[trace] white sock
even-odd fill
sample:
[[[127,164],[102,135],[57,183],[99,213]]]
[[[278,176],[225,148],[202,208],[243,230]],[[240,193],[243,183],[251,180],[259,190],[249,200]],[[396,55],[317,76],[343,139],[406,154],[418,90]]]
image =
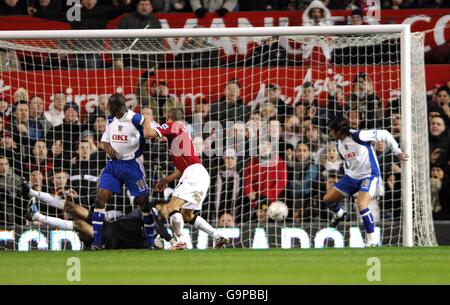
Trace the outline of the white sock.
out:
[[[133,200],[135,200],[135,196],[132,196],[130,192],[129,194],[129,190],[127,193],[128,199],[129,197],[130,202],[132,205],[133,206],[135,205],[135,201]]]
[[[59,218],[44,215],[39,212],[38,212],[33,215],[32,219],[35,221],[55,227],[59,229],[66,230],[73,230],[73,221],[64,220]]]
[[[35,191],[31,189],[29,194],[48,205],[58,209],[63,210],[64,208],[64,203],[59,199],[55,197],[48,193]]]
[[[170,224],[178,240],[182,239],[183,234],[184,222],[183,218],[181,214],[182,213],[176,213],[171,216],[170,217]]]
[[[197,216],[193,225],[196,228],[207,233],[210,237],[211,236],[215,238],[218,235],[216,231],[205,219],[200,216]]]
[[[368,244],[375,244],[376,242],[375,237],[375,233],[366,233],[367,241]]]

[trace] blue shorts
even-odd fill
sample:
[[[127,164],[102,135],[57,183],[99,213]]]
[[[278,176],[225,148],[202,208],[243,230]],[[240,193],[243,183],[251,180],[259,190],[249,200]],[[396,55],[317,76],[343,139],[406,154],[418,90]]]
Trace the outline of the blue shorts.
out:
[[[351,196],[359,191],[364,192],[368,192],[373,199],[376,192],[378,184],[380,180],[378,176],[373,176],[361,179],[354,179],[347,175],[345,175],[336,183],[334,187],[341,193],[346,197]]]
[[[146,178],[143,163],[138,159],[133,159],[131,160],[114,160],[108,161],[100,176],[98,188],[105,189],[115,193],[121,193],[123,184],[125,184],[132,196],[148,196],[148,188],[146,182]]]

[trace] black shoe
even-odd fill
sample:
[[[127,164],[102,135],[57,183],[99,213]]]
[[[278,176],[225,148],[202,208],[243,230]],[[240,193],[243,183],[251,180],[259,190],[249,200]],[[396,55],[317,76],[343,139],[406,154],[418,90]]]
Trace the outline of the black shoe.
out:
[[[28,211],[25,216],[25,219],[31,222],[34,220],[32,218],[35,213],[39,212],[39,210],[34,201],[32,200],[28,206],[27,211],[28,209]]]
[[[331,220],[330,225],[332,228],[336,228],[338,224],[342,221],[348,221],[348,214],[345,210],[341,217],[338,217],[337,214],[334,214]]]
[[[160,235],[157,235],[154,240],[154,242],[152,246],[153,249],[162,250],[164,249],[164,241],[161,237]],[[148,248],[148,245],[147,246]]]
[[[150,250],[163,250],[163,248],[161,248],[155,245],[156,244],[150,245],[147,244],[145,248],[145,249]]]
[[[27,198],[29,198],[29,195],[31,188],[26,180],[22,178],[21,181],[21,185],[20,196]]]
[[[103,245],[101,246],[96,245],[92,244],[91,246],[91,250],[94,251],[100,251],[104,250],[104,246]]]
[[[218,237],[214,239],[214,248],[222,248],[230,244],[231,240],[229,238],[221,236],[218,236]]]

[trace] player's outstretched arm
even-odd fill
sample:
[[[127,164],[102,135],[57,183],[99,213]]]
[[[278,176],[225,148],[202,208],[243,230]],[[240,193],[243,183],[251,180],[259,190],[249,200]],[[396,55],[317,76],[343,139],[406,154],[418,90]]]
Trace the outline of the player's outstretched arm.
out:
[[[146,119],[145,118],[143,126],[144,128],[144,129],[143,133],[145,138],[148,139],[152,139],[160,136],[158,132],[151,126],[151,121]]]
[[[181,173],[177,168],[174,172],[158,181],[155,186],[155,191],[159,192],[163,192],[166,187],[168,183],[170,183],[181,176]]]
[[[398,157],[402,161],[407,161],[409,158],[408,154],[404,153],[400,148],[398,143],[389,131],[385,130],[361,130],[359,133],[359,139],[366,142],[373,141],[381,141],[385,142],[388,146]]]

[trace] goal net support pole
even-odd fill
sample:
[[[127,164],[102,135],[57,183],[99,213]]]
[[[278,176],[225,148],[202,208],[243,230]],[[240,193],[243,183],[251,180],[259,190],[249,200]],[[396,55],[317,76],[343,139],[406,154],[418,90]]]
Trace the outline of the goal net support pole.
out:
[[[412,159],[412,113],[411,109],[412,105],[411,100],[411,40],[410,26],[407,25],[402,26],[400,42],[401,48],[401,97],[402,101],[401,106],[401,123],[402,141],[401,146],[402,150],[410,155]],[[401,183],[402,189],[403,219],[403,246],[410,247],[414,246],[413,235],[413,226],[412,177],[412,162],[410,158],[409,160],[403,163],[401,168],[402,172],[402,179]]]

